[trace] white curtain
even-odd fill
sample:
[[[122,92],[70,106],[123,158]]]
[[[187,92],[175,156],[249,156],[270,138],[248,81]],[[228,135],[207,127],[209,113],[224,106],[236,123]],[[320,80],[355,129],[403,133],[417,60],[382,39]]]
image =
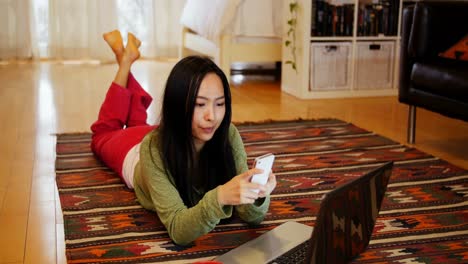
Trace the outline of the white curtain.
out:
[[[31,57],[31,25],[30,20],[31,0],[0,0],[0,59],[8,59],[15,58],[22,59]]]
[[[1,34],[0,47],[0,59],[37,58],[43,58],[71,60],[93,59],[102,60],[114,60],[113,55],[102,38],[103,33],[119,28],[126,42],[127,32],[133,32],[142,42],[141,51],[142,57],[152,58],[161,57],[177,57],[181,28],[179,20],[185,0],[0,0],[0,30]]]

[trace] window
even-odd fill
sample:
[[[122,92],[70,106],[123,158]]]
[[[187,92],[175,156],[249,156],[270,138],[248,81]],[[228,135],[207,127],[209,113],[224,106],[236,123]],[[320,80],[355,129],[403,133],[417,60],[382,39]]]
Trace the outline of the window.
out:
[[[66,40],[66,35],[60,34],[65,32],[57,32],[59,36],[55,38],[54,25],[63,26],[60,15],[64,15],[63,11],[70,8],[79,7],[75,12],[85,12],[94,6],[93,0],[84,1],[77,3],[77,2],[58,0],[31,0],[34,28],[34,40],[39,50],[39,57],[50,57],[49,47],[62,47],[61,43],[53,43],[58,40],[62,42]],[[115,6],[103,5],[96,5],[100,7],[90,14],[75,14],[80,17],[87,16],[100,16],[103,14],[109,15],[109,9],[114,9],[117,17],[108,17],[107,22],[112,21],[118,29],[122,32],[122,36],[125,43],[127,38],[127,32],[133,32],[141,40],[143,48],[149,43],[153,35],[152,29],[154,24],[153,17],[153,0],[136,0],[132,1],[124,0],[113,0],[107,2]],[[88,28],[80,28],[77,33],[82,35],[84,39],[95,36],[87,36],[85,35],[93,32],[88,32]],[[51,7],[56,7],[59,16],[55,16],[51,15]],[[107,26],[103,31],[112,29]],[[74,23],[73,26],[79,26]],[[72,49],[75,47],[67,47]],[[61,30],[68,30],[63,28]],[[98,31],[100,30],[98,25]]]
[[[32,2],[33,13],[33,17],[35,28],[32,29],[36,31],[34,35],[39,49],[39,57],[48,57],[47,47],[48,48],[50,32],[49,25],[49,0],[36,0]]]
[[[153,4],[151,0],[137,0],[133,1],[123,0],[117,0],[116,4],[117,14],[118,27],[123,34],[124,42],[126,41],[127,36],[126,32],[133,32],[141,41],[143,45],[148,42],[151,34],[149,29],[152,28],[153,22],[151,18],[153,17],[152,12],[152,6]]]

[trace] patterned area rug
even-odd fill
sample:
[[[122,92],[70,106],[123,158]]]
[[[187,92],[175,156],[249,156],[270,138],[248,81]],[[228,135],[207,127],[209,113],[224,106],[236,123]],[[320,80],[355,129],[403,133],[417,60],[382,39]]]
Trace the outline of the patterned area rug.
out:
[[[90,149],[90,134],[60,134],[57,140],[56,179],[59,191],[64,220],[67,259],[69,263],[134,263],[157,262],[184,263],[210,259],[254,238],[285,221],[292,220],[313,226],[322,195],[343,184],[388,161],[394,161],[395,165],[369,248],[354,261],[361,263],[455,263],[468,262],[468,171],[464,170],[437,158],[339,120],[326,120],[277,122],[261,124],[244,124],[238,126],[244,141],[249,158],[249,167],[254,157],[270,152],[277,154],[274,169],[279,184],[272,195],[271,207],[265,220],[258,226],[248,226],[236,218],[217,226],[215,230],[195,241],[193,245],[184,247],[173,244],[155,213],[143,209],[138,203],[133,192],[125,187],[118,177],[95,158]]]

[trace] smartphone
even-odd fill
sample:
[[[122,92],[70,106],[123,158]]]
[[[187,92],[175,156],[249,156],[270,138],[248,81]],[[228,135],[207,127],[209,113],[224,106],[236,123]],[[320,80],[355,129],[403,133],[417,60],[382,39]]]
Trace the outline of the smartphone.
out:
[[[254,162],[254,168],[258,168],[263,170],[263,173],[253,175],[251,181],[252,182],[264,185],[267,183],[270,172],[272,169],[273,164],[275,157],[272,153],[270,153],[257,157]],[[260,191],[258,190],[254,190],[258,193]]]

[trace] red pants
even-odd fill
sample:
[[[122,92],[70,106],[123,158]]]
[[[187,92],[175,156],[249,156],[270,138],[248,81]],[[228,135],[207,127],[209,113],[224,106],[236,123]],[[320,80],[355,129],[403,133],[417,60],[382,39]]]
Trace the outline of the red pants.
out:
[[[147,124],[147,115],[146,111],[152,101],[152,97],[145,91],[130,73],[126,89],[114,83],[112,83],[107,93],[99,112],[98,119],[91,127],[93,133],[91,146],[94,153],[109,167],[116,172],[122,177],[122,168],[125,157],[130,149],[137,144],[140,143],[145,135],[156,127]]]

